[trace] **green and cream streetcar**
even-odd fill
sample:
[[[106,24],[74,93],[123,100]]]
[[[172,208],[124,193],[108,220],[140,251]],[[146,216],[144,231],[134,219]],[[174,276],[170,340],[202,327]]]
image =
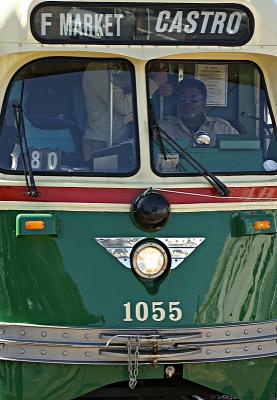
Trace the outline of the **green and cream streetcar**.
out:
[[[276,0],[121,2],[2,0],[0,7],[0,69],[1,73],[0,174],[0,400],[62,400],[91,398],[168,400],[203,399],[275,400],[277,395],[277,290],[277,127],[277,53]]]

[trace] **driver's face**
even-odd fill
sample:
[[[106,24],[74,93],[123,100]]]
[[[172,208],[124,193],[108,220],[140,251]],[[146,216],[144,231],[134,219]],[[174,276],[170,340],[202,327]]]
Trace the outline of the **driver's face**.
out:
[[[206,104],[204,97],[198,89],[194,87],[189,87],[184,89],[179,93],[177,98],[178,102],[178,109],[180,117],[185,120],[189,120],[201,114]]]

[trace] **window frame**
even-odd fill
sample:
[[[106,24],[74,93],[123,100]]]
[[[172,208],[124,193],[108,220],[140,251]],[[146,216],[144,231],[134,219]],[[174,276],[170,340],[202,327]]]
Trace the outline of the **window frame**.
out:
[[[132,62],[126,58],[114,57],[116,58],[106,57],[108,58],[100,57],[89,57],[67,56],[49,56],[47,57],[42,57],[33,59],[23,65],[14,73],[7,86],[2,105],[0,116],[0,136],[1,136],[7,109],[9,97],[18,74],[28,66],[37,62],[50,61],[57,62],[70,61],[72,62],[80,60],[89,62],[95,60],[100,63],[119,62],[123,62],[129,65],[129,67],[132,85],[134,125],[134,139],[135,137],[134,149],[136,156],[135,168],[131,171],[127,173],[112,173],[98,172],[94,173],[91,171],[86,172],[82,171],[56,171],[49,173],[49,171],[42,171],[34,170],[32,171],[34,176],[62,176],[69,177],[67,176],[94,177],[130,177],[136,175],[141,166],[140,143],[140,139],[138,125],[137,93],[135,68]],[[24,170],[3,169],[0,164],[0,173],[8,175],[24,175]],[[50,74],[48,75],[40,75],[43,76],[51,76]]]
[[[147,97],[148,122],[150,154],[150,163],[152,172],[157,176],[164,178],[168,177],[172,177],[176,178],[181,177],[197,177],[202,175],[196,172],[194,173],[190,172],[184,173],[180,172],[176,173],[161,173],[155,169],[152,135],[151,134],[151,114],[149,84],[149,65],[154,62],[159,62],[165,65],[174,63],[191,64],[236,64],[252,64],[256,68],[260,75],[260,89],[264,90],[264,95],[266,100],[273,127],[273,132],[277,143],[277,127],[270,101],[264,76],[261,67],[256,63],[252,61],[242,60],[216,59],[189,59],[189,60],[177,58],[171,59],[152,59],[147,62],[145,66],[146,85]],[[235,176],[258,175],[276,175],[277,171],[239,171],[233,172],[211,171],[213,174],[223,176]]]

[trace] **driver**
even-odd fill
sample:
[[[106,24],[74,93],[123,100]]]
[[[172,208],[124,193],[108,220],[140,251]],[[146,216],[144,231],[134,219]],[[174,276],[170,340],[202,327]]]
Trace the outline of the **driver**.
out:
[[[177,85],[175,94],[177,105],[177,117],[170,116],[159,122],[160,127],[166,131],[173,139],[186,139],[191,147],[197,147],[196,137],[202,134],[208,136],[208,142],[204,143],[211,147],[215,147],[216,135],[219,134],[238,134],[237,130],[227,121],[221,118],[206,115],[204,111],[206,105],[207,93],[207,88],[203,82],[194,78],[186,78]]]

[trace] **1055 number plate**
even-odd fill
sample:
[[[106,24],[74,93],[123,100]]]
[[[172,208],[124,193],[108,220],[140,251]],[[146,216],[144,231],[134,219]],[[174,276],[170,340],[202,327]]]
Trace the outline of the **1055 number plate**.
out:
[[[124,309],[124,322],[138,321],[143,322],[149,320],[158,321],[156,322],[162,321],[168,318],[172,321],[177,321],[181,320],[182,316],[182,311],[180,307],[179,308],[180,302],[178,301],[172,301],[168,302],[159,301],[153,302],[149,305],[145,302],[141,302],[135,303],[128,302],[123,305]]]

